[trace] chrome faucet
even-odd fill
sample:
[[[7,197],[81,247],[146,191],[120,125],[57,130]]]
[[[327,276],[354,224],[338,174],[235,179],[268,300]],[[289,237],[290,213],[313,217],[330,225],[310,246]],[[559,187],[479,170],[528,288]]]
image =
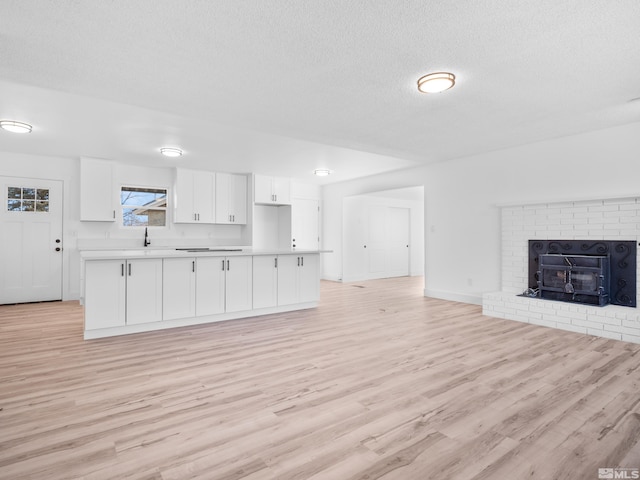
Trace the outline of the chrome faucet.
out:
[[[145,228],[144,243],[144,247],[146,247],[152,243],[148,237],[148,232],[146,226]]]

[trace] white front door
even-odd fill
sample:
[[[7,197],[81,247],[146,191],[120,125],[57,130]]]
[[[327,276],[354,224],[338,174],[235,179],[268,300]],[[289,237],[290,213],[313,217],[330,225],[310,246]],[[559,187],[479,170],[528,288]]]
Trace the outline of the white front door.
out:
[[[319,201],[311,199],[301,199],[297,198],[292,200],[292,244],[293,248],[315,250],[319,248]]]
[[[58,300],[62,300],[62,181],[21,178],[0,176],[1,199],[0,210],[0,304]]]

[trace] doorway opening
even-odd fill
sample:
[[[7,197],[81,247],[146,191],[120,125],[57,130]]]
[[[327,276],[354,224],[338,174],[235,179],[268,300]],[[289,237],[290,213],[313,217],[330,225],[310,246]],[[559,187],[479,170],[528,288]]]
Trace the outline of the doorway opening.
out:
[[[343,207],[343,231],[342,282],[350,282],[363,280],[409,276],[422,276],[424,272],[424,186],[417,186],[369,193],[344,198]]]

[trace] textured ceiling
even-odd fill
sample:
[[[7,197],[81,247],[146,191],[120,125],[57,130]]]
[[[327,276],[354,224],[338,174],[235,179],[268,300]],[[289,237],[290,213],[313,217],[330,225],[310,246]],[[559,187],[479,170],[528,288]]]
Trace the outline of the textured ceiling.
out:
[[[440,161],[640,120],[640,83],[640,4],[639,0],[537,1],[479,0],[474,1],[354,0],[54,0],[8,0],[0,3],[0,117],[29,121],[36,126],[28,141],[0,136],[0,150],[70,156],[90,155],[140,163],[158,163],[157,147],[170,143],[181,145],[187,154],[179,161],[191,166],[234,171],[260,171],[304,177],[313,169],[325,166],[337,172],[327,182],[435,161]],[[418,76],[441,69],[457,74],[456,88],[436,95],[419,94],[414,86]]]

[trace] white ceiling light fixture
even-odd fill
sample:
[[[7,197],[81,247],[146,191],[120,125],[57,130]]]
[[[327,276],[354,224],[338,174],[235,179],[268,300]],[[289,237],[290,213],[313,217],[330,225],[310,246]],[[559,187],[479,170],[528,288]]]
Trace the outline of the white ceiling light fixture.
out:
[[[30,133],[32,130],[32,126],[28,124],[21,122],[10,120],[0,120],[0,128],[8,131],[14,133]]]
[[[178,157],[182,155],[183,153],[182,149],[171,147],[162,147],[164,148],[160,148],[160,152],[164,155],[170,157]]]
[[[438,93],[452,88],[455,84],[455,75],[447,72],[437,72],[428,74],[420,78],[417,83],[418,85],[418,90],[423,93]]]
[[[330,170],[326,169],[317,169],[313,171],[316,176],[327,176],[331,174],[332,173]]]

